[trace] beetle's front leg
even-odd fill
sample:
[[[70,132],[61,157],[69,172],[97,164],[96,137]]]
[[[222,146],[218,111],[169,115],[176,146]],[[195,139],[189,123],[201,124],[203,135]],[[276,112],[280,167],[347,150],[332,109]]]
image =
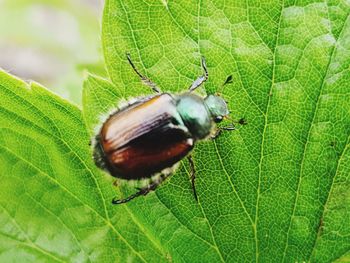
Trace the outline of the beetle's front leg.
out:
[[[248,123],[245,118],[242,118],[236,121],[233,120],[231,124],[231,125],[223,127],[217,127],[217,129],[213,135],[212,134],[211,139],[215,139],[216,138],[220,135],[222,131],[232,131],[237,130],[236,125],[235,127],[234,123],[237,123],[242,126],[247,125]]]
[[[212,134],[211,139],[216,139],[220,134],[221,136],[222,131],[232,131],[236,130],[236,127],[233,125],[224,127],[217,128],[217,129],[213,135]]]

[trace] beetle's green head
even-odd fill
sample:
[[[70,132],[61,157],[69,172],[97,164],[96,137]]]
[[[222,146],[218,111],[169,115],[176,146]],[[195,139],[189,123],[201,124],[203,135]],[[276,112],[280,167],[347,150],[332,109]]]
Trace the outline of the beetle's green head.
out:
[[[228,109],[227,104],[223,98],[219,96],[215,95],[209,95],[204,99],[205,103],[209,110],[214,121],[214,122],[218,123],[222,121],[224,117],[226,117],[229,113]]]

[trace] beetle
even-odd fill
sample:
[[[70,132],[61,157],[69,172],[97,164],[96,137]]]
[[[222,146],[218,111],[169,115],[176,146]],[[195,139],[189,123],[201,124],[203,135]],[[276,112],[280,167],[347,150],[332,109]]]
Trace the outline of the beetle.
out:
[[[156,84],[139,72],[132,61],[129,53],[127,53],[127,59],[134,72],[140,77],[142,82],[150,87],[157,94],[139,98],[111,114],[100,128],[95,138],[93,154],[96,165],[100,168],[105,170],[115,177],[128,180],[137,180],[151,178],[151,182],[147,186],[139,188],[137,192],[124,199],[113,199],[112,204],[122,204],[142,195],[147,195],[150,191],[154,190],[168,177],[173,173],[166,171],[187,156],[191,170],[191,180],[194,197],[198,201],[195,185],[195,174],[194,163],[190,154],[197,141],[204,140],[211,137],[216,137],[223,130],[235,130],[234,125],[219,128],[215,125],[228,117],[229,113],[227,105],[224,99],[218,95],[208,95],[204,98],[192,92],[208,79],[208,73],[204,56],[201,60],[203,75],[199,77],[193,82],[188,91],[180,94],[162,93]],[[232,83],[232,76],[229,76],[225,83]]]

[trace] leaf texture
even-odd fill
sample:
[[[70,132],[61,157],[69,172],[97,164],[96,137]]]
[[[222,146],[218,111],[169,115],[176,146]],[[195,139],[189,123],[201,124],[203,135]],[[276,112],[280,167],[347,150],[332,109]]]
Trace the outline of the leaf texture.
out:
[[[350,249],[350,73],[350,4],[346,1],[210,1],[134,1],[106,0],[103,18],[102,39],[106,65],[110,81],[90,74],[84,83],[82,112],[75,106],[53,95],[37,84],[27,84],[5,73],[0,72],[0,117],[1,162],[0,207],[0,261],[15,261],[19,257],[25,261],[168,262],[348,262]],[[228,102],[233,119],[245,118],[248,124],[233,132],[225,132],[217,139],[198,143],[193,153],[197,175],[196,184],[199,202],[194,201],[189,176],[189,164],[185,159],[171,178],[155,192],[125,205],[111,206],[113,196],[124,196],[134,191],[130,185],[123,184],[113,187],[111,178],[96,168],[92,162],[89,141],[105,116],[117,109],[119,102],[130,98],[152,94],[150,89],[142,84],[127,62],[125,52],[130,53],[138,69],[159,85],[163,92],[183,93],[201,73],[200,56],[206,57],[210,77],[199,94],[219,92]],[[233,83],[221,88],[229,75],[233,75]]]

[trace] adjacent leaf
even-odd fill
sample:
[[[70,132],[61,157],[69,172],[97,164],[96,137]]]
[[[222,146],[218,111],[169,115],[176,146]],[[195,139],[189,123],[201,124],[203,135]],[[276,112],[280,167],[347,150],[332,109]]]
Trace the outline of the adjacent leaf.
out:
[[[141,261],[139,262],[156,261],[166,258],[166,251],[144,228],[130,212],[127,206],[121,207],[117,210],[109,203],[115,193],[110,182],[103,177],[92,162],[89,144],[89,138],[79,109],[57,97],[35,83],[28,85],[0,70],[0,123],[1,157],[0,212],[0,262],[30,262],[62,262],[67,261],[82,262],[99,261],[112,262]]]

